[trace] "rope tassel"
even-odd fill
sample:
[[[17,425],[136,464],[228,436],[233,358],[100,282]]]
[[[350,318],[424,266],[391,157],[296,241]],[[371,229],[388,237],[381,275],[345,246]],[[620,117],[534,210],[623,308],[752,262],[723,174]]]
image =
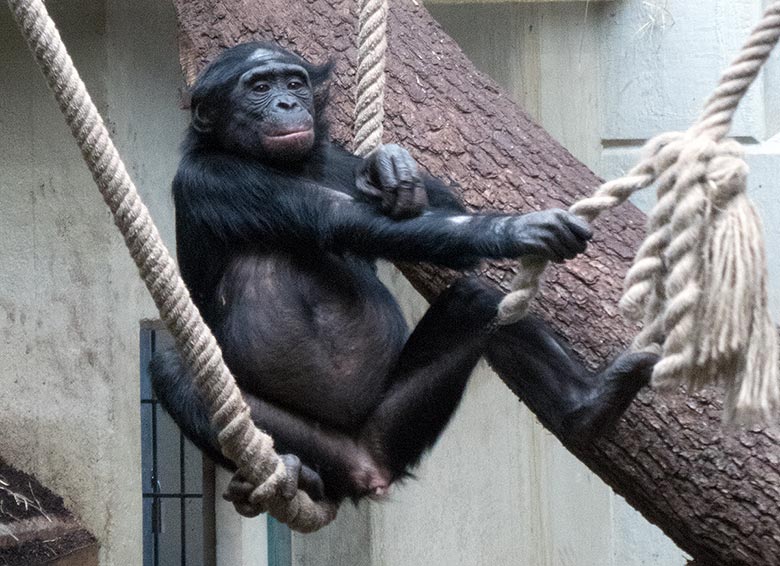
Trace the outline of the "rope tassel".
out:
[[[743,148],[733,140],[717,141],[694,130],[680,136],[679,143],[669,144],[649,158],[663,164],[665,172],[657,178],[659,200],[649,219],[651,231],[626,278],[627,285],[621,305],[636,319],[643,318],[646,328],[634,341],[634,349],[661,351],[661,358],[653,371],[652,384],[658,389],[673,390],[682,385],[694,390],[709,385],[721,385],[726,390],[724,420],[730,422],[752,423],[772,420],[780,404],[777,333],[768,311],[766,258],[761,220],[745,193],[748,169],[742,158]],[[675,155],[672,162],[664,152]]]
[[[706,223],[710,226],[704,237],[702,269],[700,279],[703,283],[698,320],[700,332],[697,342],[698,349],[695,369],[685,381],[689,386],[698,387],[707,383],[719,383],[726,389],[725,416],[726,421],[754,422],[771,420],[780,406],[777,332],[768,311],[766,257],[763,245],[763,227],[755,208],[745,194],[747,166],[741,159],[731,156],[722,156],[712,160],[709,182],[711,205]]]

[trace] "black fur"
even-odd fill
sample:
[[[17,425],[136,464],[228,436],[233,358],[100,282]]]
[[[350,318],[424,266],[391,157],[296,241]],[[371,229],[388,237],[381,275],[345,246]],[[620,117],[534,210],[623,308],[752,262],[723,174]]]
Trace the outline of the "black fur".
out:
[[[325,496],[334,500],[382,494],[392,482],[407,474],[441,433],[457,407],[471,371],[483,353],[517,379],[519,392],[529,383],[537,390],[534,409],[562,435],[578,430],[584,405],[597,407],[586,418],[604,427],[616,418],[647,376],[647,367],[637,363],[626,371],[638,375],[629,387],[595,396],[600,381],[580,367],[540,321],[528,319],[490,339],[488,330],[501,295],[476,281],[462,280],[440,296],[410,335],[393,297],[375,275],[375,259],[425,261],[456,268],[472,265],[480,259],[537,255],[559,262],[582,251],[591,234],[587,226],[563,211],[543,211],[522,216],[467,214],[443,183],[420,173],[408,153],[394,145],[362,161],[329,141],[324,114],[330,65],[317,66],[273,45],[253,43],[227,50],[200,76],[192,92],[193,123],[188,132],[179,169],[173,182],[179,264],[194,299],[219,341],[259,426],[274,437],[277,450],[294,454],[324,480]],[[152,363],[155,393],[195,444],[225,466],[203,408],[177,355],[171,351],[159,353]],[[409,190],[421,182],[427,195],[409,197]],[[313,142],[304,130],[314,123]]]

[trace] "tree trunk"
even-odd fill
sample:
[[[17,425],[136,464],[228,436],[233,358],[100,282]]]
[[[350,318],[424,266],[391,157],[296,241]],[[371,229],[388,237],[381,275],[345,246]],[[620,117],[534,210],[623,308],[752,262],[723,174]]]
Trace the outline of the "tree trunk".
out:
[[[568,448],[651,521],[659,526],[699,564],[777,565],[780,555],[780,435],[776,430],[722,431],[719,423],[721,407],[718,393],[662,397],[643,391],[616,429],[587,450]],[[389,49],[387,67],[385,141],[404,144],[430,172],[461,185],[463,201],[471,208],[516,211],[565,206],[590,193],[601,181],[524,114],[493,81],[479,73],[416,0],[392,0],[389,18]],[[330,114],[334,137],[349,146],[355,83],[356,0],[174,0],[180,24],[181,63],[189,80],[217,51],[242,41],[272,38],[317,62],[331,57],[337,62]],[[571,344],[576,353],[594,368],[621,351],[638,329],[619,317],[617,306],[624,273],[643,234],[644,216],[629,204],[595,222],[597,236],[585,257],[550,269],[536,308]],[[402,266],[404,273],[425,297],[435,296],[454,274],[427,266]],[[483,275],[504,288],[513,275],[513,264],[501,262],[485,267]]]

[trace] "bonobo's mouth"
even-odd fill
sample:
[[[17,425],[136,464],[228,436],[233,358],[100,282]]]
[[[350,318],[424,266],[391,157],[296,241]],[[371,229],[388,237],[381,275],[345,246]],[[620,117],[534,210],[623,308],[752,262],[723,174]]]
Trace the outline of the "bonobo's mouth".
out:
[[[276,131],[271,134],[266,135],[263,145],[266,151],[278,157],[293,157],[304,154],[310,150],[314,142],[315,136],[313,127],[308,127],[301,129],[282,131]]]
[[[290,140],[294,140],[302,138],[312,137],[313,139],[314,134],[313,127],[308,127],[308,128],[290,131],[276,132],[267,136],[269,140],[270,139],[275,141]]]

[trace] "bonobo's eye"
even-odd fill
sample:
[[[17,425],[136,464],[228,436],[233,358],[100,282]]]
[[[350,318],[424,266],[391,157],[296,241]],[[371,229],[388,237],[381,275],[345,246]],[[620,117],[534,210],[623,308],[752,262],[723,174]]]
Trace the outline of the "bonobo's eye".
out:
[[[258,81],[252,85],[252,90],[256,92],[265,93],[263,92],[268,92],[271,88],[269,84],[264,82]]]
[[[288,90],[297,90],[302,88],[305,86],[303,82],[299,80],[295,79],[292,80],[287,83]]]

